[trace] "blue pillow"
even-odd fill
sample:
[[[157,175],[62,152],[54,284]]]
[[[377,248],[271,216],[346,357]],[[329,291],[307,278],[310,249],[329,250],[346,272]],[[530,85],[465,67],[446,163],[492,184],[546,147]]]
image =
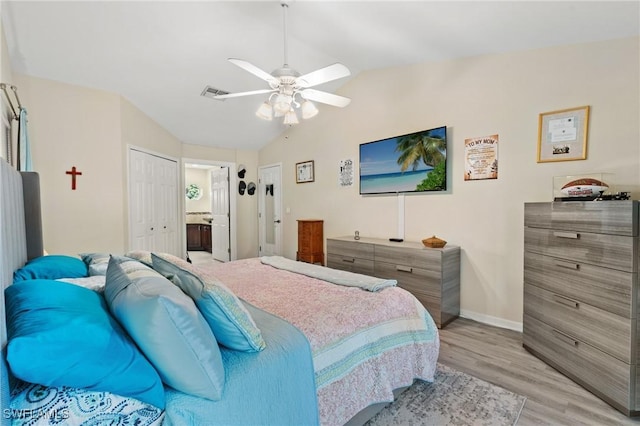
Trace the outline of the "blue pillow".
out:
[[[192,300],[168,280],[141,262],[125,257],[112,257],[108,265],[104,294],[110,309],[158,372],[162,380],[168,385],[181,392],[216,401],[221,399],[225,381],[225,377],[221,354],[213,333]]]
[[[25,280],[36,279],[49,279],[53,280],[61,278],[79,278],[88,276],[87,266],[81,259],[64,255],[46,255],[30,260],[26,265],[14,272],[13,281],[14,283]]]
[[[110,257],[110,255],[106,253],[101,253],[81,253],[80,256],[83,261],[87,266],[88,270],[88,274],[91,276],[100,275],[105,276],[107,268]]]
[[[139,351],[117,322],[109,313],[105,302],[101,294],[72,284],[57,281],[38,279],[21,281],[10,286],[5,290],[8,340],[7,361],[13,374],[24,381],[49,386],[65,386],[112,393],[137,399],[164,409],[164,390],[159,375]]]
[[[152,253],[153,265],[156,270],[169,279],[185,293],[194,300],[198,308],[210,326],[214,334],[221,344],[231,349],[248,352],[255,352],[263,350],[266,346],[260,330],[243,304],[232,291],[210,274],[204,271],[196,271],[185,261],[171,255]]]

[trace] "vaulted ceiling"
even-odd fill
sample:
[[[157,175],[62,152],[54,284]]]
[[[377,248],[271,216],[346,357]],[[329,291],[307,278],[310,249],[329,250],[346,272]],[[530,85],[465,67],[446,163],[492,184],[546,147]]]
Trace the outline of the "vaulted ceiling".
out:
[[[267,88],[267,83],[226,61],[231,57],[244,59],[269,72],[283,65],[283,20],[280,2],[164,1],[3,1],[1,11],[13,72],[119,93],[183,142],[235,149],[259,149],[286,129],[280,121],[265,121],[255,117],[255,110],[268,96],[261,95],[217,101],[200,95],[207,84],[230,93]],[[340,93],[340,85],[368,70],[463,57],[635,36],[640,34],[640,2],[588,1],[561,2],[543,1],[409,1],[301,1],[289,1],[288,22],[288,64],[303,74],[336,62],[345,64],[352,73],[351,77],[316,87],[321,90]],[[333,106],[319,105],[320,112]]]

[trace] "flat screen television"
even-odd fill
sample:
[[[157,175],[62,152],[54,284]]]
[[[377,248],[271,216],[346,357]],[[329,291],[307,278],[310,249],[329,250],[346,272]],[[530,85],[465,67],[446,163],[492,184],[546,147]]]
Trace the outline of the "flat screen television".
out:
[[[360,188],[360,195],[375,194],[402,193],[445,191],[447,178],[446,162],[447,152],[446,126],[430,129],[362,144],[359,148]]]

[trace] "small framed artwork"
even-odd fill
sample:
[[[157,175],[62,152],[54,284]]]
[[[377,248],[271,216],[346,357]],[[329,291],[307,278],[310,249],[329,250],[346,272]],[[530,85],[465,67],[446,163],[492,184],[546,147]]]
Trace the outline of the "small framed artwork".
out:
[[[537,163],[562,161],[583,160],[587,159],[587,140],[589,113],[589,106],[583,106],[581,107],[559,110],[539,114],[539,121],[537,155]]]
[[[314,181],[314,160],[296,163],[296,183],[305,183]]]

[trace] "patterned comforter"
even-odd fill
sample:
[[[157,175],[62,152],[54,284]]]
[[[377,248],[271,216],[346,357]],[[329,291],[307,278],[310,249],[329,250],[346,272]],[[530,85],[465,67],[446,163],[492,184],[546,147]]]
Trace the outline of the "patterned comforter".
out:
[[[415,297],[399,287],[389,287],[375,293],[352,287],[344,287],[263,264],[256,258],[197,268],[204,274],[211,274],[225,284],[240,298],[287,321],[302,331],[309,341],[312,349],[321,425],[342,425],[362,409],[373,403],[393,400],[393,389],[411,384],[415,378],[433,381],[439,350],[439,336],[433,320]]]

